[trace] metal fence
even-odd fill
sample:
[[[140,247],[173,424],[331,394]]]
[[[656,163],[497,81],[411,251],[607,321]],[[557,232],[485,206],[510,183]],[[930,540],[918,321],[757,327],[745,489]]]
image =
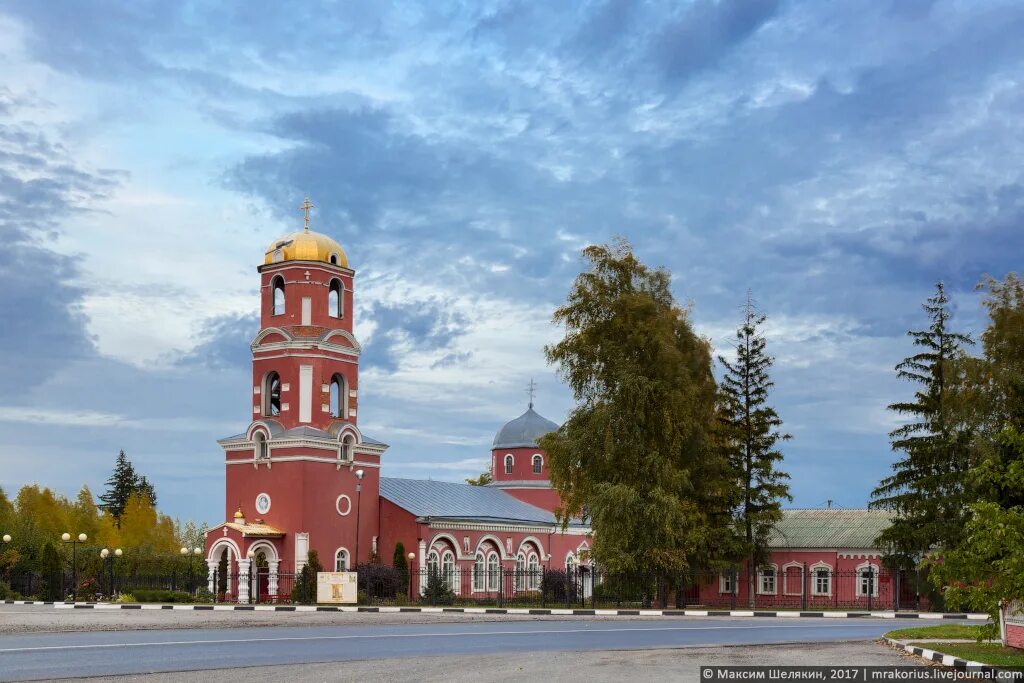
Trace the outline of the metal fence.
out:
[[[358,566],[358,603],[369,605],[432,605],[602,609],[697,608],[720,609],[786,609],[819,611],[832,609],[903,610],[937,609],[927,598],[928,587],[916,571],[893,571],[871,567],[859,570],[836,570],[792,565],[785,568],[757,571],[753,577],[741,570],[614,574],[587,566],[552,570],[540,568],[535,570],[454,568],[443,571],[424,569],[403,570],[381,565]],[[304,585],[300,574],[274,573],[259,568],[248,575],[231,574],[216,580],[212,598],[216,601],[279,604],[316,602],[316,585]],[[198,596],[207,594],[208,578],[204,573],[180,572],[167,574],[117,573],[77,577],[79,599],[98,599],[141,590],[182,591]],[[73,585],[70,571],[46,576],[36,572],[10,576],[11,589],[24,596],[48,600],[63,600],[71,595]],[[81,585],[89,580],[95,594],[82,594]]]

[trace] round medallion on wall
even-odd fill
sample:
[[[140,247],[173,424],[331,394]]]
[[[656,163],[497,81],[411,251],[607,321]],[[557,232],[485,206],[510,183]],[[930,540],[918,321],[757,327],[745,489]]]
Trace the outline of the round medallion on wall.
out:
[[[271,509],[271,499],[269,495],[265,493],[260,493],[257,497],[255,503],[255,509],[260,514],[266,514]]]
[[[336,510],[340,516],[347,516],[351,511],[352,505],[351,500],[347,495],[341,494],[336,500]]]

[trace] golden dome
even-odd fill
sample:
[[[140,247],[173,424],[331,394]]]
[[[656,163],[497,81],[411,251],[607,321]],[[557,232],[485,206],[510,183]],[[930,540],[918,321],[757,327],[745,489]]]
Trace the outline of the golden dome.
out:
[[[286,235],[275,240],[267,249],[265,253],[265,265],[289,261],[316,261],[348,268],[347,256],[341,246],[333,239],[327,236],[307,229]]]

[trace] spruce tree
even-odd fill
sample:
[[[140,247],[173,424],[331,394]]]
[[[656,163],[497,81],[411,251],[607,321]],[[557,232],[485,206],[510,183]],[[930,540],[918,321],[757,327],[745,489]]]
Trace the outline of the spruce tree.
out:
[[[392,566],[396,569],[401,570],[406,573],[408,569],[408,562],[405,551],[404,544],[400,541],[396,543],[393,555],[393,561]]]
[[[106,483],[107,489],[105,493],[99,497],[101,503],[99,507],[107,512],[113,517],[115,526],[120,528],[120,521],[130,497],[136,490],[138,479],[133,466],[122,449],[116,459],[114,471]]]
[[[777,447],[780,441],[789,440],[790,435],[779,432],[782,422],[775,410],[768,403],[769,390],[774,386],[769,374],[774,359],[766,353],[766,340],[759,330],[767,318],[757,311],[748,292],[743,321],[736,334],[736,361],[731,362],[721,355],[717,358],[725,370],[720,389],[722,443],[732,470],[740,485],[736,515],[748,564],[748,593],[752,607],[754,603],[756,569],[767,560],[769,532],[782,517],[781,500],[791,500],[788,483],[789,475],[778,468],[784,457]]]
[[[956,398],[959,380],[956,369],[964,360],[964,347],[973,343],[969,336],[951,330],[949,302],[943,283],[938,282],[935,294],[922,305],[930,321],[927,329],[907,332],[920,351],[896,365],[897,375],[917,385],[913,400],[891,404],[888,408],[910,421],[890,432],[891,448],[902,455],[892,467],[893,473],[882,480],[872,493],[871,507],[893,511],[894,518],[890,526],[882,532],[876,542],[886,550],[890,563],[909,568],[933,548],[955,546],[967,519],[966,477],[969,467],[969,432],[958,415]]]

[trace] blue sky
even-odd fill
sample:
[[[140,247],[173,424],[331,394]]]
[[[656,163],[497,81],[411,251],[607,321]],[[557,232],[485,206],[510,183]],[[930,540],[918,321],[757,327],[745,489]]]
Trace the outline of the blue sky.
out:
[[[0,485],[10,490],[33,480],[72,494],[84,482],[98,491],[121,447],[156,484],[164,510],[216,524],[223,513],[223,464],[215,439],[244,429],[248,416],[248,344],[256,330],[257,265],[268,242],[299,225],[304,194],[317,202],[313,225],[342,242],[357,272],[357,333],[364,346],[359,424],[367,434],[390,443],[385,474],[458,480],[484,469],[493,432],[525,408],[527,381],[537,379],[539,412],[563,420],[572,401],[541,349],[560,335],[549,319],[580,267],[579,248],[624,234],[646,262],[667,266],[698,330],[726,352],[748,287],[769,317],[769,348],[777,356],[775,404],[793,439],[785,448],[796,506],[861,505],[892,460],[886,434],[896,423],[884,406],[909,394],[891,369],[910,349],[904,331],[922,323],[919,305],[941,277],[954,295],[958,325],[975,334],[984,325],[974,287],[982,275],[1019,270],[1024,244],[1024,7],[1018,2],[887,0],[836,2],[751,0],[426,3],[139,2],[11,2],[0,10],[0,347],[10,360],[0,400]]]

